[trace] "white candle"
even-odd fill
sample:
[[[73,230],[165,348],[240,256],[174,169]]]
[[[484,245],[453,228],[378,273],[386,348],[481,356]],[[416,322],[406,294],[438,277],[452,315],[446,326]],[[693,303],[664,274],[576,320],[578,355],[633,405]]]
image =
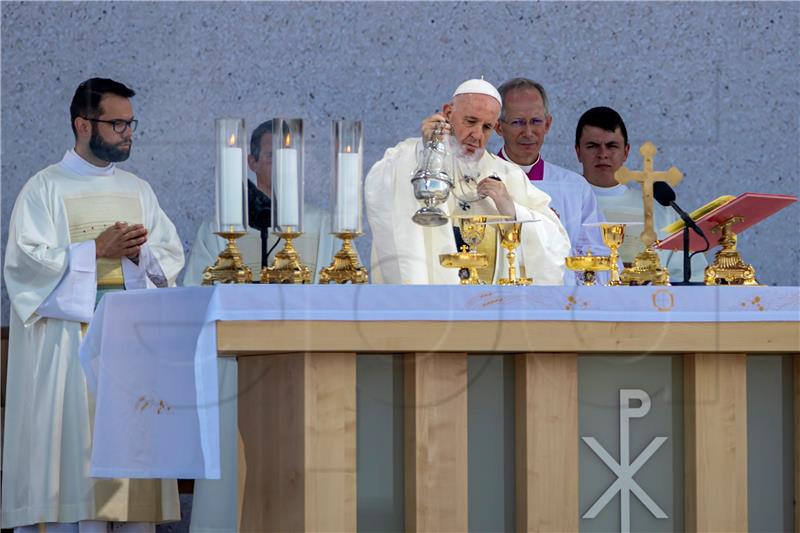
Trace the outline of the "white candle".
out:
[[[359,210],[358,201],[360,184],[359,173],[359,154],[344,152],[338,154],[337,175],[337,182],[336,186],[337,196],[336,201],[337,231],[356,231],[358,227],[358,220]]]
[[[222,149],[221,168],[221,174],[222,178],[220,190],[221,197],[220,206],[220,219],[222,227],[227,230],[230,226],[241,227],[243,223],[243,154],[242,148],[227,146]]]
[[[276,159],[277,189],[276,187],[277,199],[277,224],[282,227],[289,226],[299,227],[299,218],[297,164],[297,150],[292,148],[283,148],[277,150]]]

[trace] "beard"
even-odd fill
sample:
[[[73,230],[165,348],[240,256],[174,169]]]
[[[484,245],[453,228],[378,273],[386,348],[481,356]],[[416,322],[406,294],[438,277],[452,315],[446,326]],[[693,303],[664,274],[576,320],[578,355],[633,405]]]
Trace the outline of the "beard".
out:
[[[125,161],[129,158],[131,146],[131,141],[124,141],[114,144],[107,143],[98,133],[93,127],[89,147],[93,155],[99,159],[112,163]]]

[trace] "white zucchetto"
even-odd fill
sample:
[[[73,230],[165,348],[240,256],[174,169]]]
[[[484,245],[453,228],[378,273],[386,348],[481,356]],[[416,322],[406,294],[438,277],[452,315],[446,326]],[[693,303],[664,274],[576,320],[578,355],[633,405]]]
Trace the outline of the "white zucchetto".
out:
[[[453,97],[462,94],[482,94],[487,95],[497,100],[502,108],[502,99],[496,88],[490,83],[482,79],[470,79],[460,84],[453,94]]]

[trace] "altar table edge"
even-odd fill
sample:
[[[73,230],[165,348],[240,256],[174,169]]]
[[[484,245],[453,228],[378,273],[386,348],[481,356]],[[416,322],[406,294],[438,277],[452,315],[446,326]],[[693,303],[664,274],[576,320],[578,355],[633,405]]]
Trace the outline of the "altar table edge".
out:
[[[559,352],[584,354],[639,353],[723,353],[778,354],[800,353],[800,325],[796,322],[668,322],[456,321],[447,323],[424,321],[347,321],[310,320],[299,321],[217,321],[217,351],[220,356],[239,356],[299,352],[407,353],[415,352],[520,353],[548,353]]]

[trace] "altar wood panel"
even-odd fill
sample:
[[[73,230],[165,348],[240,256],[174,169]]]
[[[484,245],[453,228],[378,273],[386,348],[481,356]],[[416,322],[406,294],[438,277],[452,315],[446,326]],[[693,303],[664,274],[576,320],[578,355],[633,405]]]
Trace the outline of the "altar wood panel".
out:
[[[246,357],[239,360],[239,400],[238,411],[239,429],[242,436],[244,479],[242,485],[240,531],[332,531],[341,532],[356,531],[356,358],[354,353],[301,353]]]
[[[800,497],[800,354],[793,354],[793,393],[794,399],[793,403],[794,411],[794,497],[796,503]],[[795,503],[794,516],[794,526],[795,532],[800,532],[800,505]]]
[[[467,418],[468,414],[467,393],[467,353],[413,353],[405,356],[405,504],[406,530],[414,532],[468,531],[468,495]]]
[[[579,531],[578,448],[578,405],[577,354],[525,354],[516,356],[515,367],[516,473],[516,497],[517,531]]]
[[[800,345],[800,328],[793,322],[731,323],[631,322],[509,321],[294,321],[227,321],[218,323],[217,338],[218,349],[221,354],[243,355],[297,351],[354,351],[360,353],[402,353],[438,351],[481,353],[528,353],[533,345],[542,352],[599,353],[689,353],[706,352],[795,353]]]
[[[747,477],[747,435],[746,356],[742,354],[686,354],[684,363],[685,477],[686,519],[686,531],[748,531]]]

